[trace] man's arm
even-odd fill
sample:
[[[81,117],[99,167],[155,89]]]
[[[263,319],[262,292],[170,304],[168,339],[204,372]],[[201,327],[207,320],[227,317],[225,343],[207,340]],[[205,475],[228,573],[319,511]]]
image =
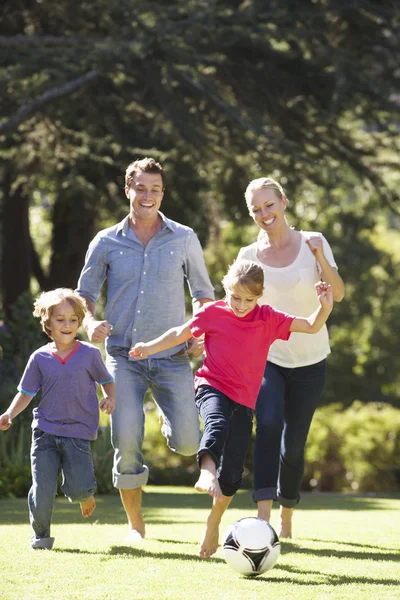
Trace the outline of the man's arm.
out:
[[[83,322],[83,326],[87,334],[90,341],[94,343],[101,343],[111,334],[112,328],[110,324],[106,320],[100,321],[95,319],[95,312],[96,304],[92,300],[85,296],[82,296],[87,308],[87,312]]]

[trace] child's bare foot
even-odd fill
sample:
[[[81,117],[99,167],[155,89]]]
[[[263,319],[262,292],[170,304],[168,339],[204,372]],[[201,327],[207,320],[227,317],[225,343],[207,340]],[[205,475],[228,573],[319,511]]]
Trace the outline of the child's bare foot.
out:
[[[126,541],[129,543],[140,543],[144,541],[144,531],[143,534],[138,530],[136,529],[130,529],[127,536]]]
[[[269,523],[270,522],[271,512],[273,501],[268,499],[269,500],[262,500],[258,501],[258,518],[262,519],[268,522]]]
[[[91,496],[86,500],[80,503],[81,510],[83,517],[87,518],[88,517],[93,513],[96,507],[95,497]]]
[[[208,522],[199,550],[198,554],[200,558],[209,558],[217,551],[219,543],[219,529],[218,525],[214,525]]]
[[[216,499],[222,499],[222,494],[221,489],[216,475],[209,471],[205,469],[201,469],[200,476],[198,480],[194,486],[197,491],[202,492],[207,492],[211,496]]]
[[[293,508],[289,508],[281,507],[280,512],[280,530],[278,534],[280,538],[284,538],[291,539],[292,537],[292,524]]]

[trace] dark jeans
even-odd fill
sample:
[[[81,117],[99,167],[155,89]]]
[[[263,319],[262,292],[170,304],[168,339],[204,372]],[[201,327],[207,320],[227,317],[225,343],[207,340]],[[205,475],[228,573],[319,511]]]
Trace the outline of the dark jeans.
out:
[[[326,370],[326,359],[313,365],[295,368],[284,368],[268,361],[266,367],[256,406],[256,418],[257,422],[254,452],[254,487],[253,500],[278,499],[282,506],[291,508],[299,502],[301,485],[304,472],[304,449],[312,419],[323,392]]]
[[[200,386],[196,392],[196,404],[204,425],[204,430],[197,456],[199,467],[203,453],[208,453],[215,462],[217,469],[217,475],[223,496],[233,496],[240,487],[242,479],[244,462],[252,432],[253,410],[233,401],[224,394],[211,386]]]

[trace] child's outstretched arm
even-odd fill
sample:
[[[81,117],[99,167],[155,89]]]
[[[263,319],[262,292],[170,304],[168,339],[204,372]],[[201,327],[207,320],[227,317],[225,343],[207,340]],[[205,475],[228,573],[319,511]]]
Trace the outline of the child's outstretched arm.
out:
[[[146,343],[140,342],[136,344],[130,351],[129,354],[132,358],[139,359],[143,359],[147,357],[185,342],[192,337],[191,329],[185,324],[179,327],[172,328],[157,338]]]
[[[14,398],[6,412],[0,415],[0,430],[7,430],[11,426],[13,418],[22,412],[29,404],[33,397],[29,395],[22,392],[18,392]]]
[[[104,396],[99,405],[101,410],[105,412],[109,415],[114,411],[116,402],[116,396],[115,383],[113,382],[105,383],[100,385]]]
[[[315,285],[317,295],[321,306],[311,315],[307,318],[299,317],[295,317],[290,328],[290,332],[296,332],[312,334],[317,333],[326,322],[333,307],[333,294],[330,285],[324,282],[321,282]]]

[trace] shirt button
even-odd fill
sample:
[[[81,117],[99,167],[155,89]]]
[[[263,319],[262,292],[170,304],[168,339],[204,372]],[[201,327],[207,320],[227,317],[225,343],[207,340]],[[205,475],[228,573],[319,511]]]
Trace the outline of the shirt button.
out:
[[[144,256],[147,257],[147,253],[145,253]]]
[[[142,312],[139,310],[141,309],[137,310],[137,314],[138,313]]]
[[[144,291],[142,289],[140,293],[143,294],[144,294]]]
[[[136,328],[134,328],[133,331],[136,332]]]
[[[120,251],[121,256],[123,253],[123,251]]]
[[[143,274],[146,275],[146,271],[144,271]]]

